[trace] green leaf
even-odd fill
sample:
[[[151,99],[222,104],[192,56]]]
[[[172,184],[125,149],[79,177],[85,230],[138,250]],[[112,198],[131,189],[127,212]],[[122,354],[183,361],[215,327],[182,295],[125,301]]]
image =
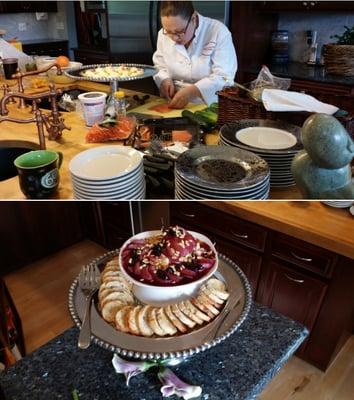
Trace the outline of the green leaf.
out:
[[[79,400],[78,392],[75,388],[71,393],[72,400]]]

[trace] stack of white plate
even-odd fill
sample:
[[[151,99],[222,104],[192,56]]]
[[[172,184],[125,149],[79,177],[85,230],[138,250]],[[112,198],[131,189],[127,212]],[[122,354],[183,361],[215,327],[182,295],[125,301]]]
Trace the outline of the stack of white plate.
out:
[[[69,166],[73,187],[74,198],[87,200],[100,199],[145,199],[145,181],[142,154],[132,148],[116,145],[114,146],[103,146],[84,151],[78,154],[70,161]]]
[[[351,207],[354,203],[354,201],[350,200],[328,200],[326,201],[322,201],[322,203],[335,208],[347,208]]]
[[[270,168],[271,173],[270,182],[271,187],[287,187],[296,185],[291,170],[291,165],[294,157],[303,147],[301,143],[300,134],[301,131],[299,127],[281,121],[261,120],[241,120],[234,123],[227,124],[222,127],[220,131],[220,144],[226,146],[231,146],[250,151],[256,154],[266,160]]]
[[[199,146],[185,152],[179,156],[175,164],[175,199],[267,199],[269,195],[269,184],[270,172],[267,163],[262,159],[256,155],[244,150],[233,148],[229,148],[222,146]]]

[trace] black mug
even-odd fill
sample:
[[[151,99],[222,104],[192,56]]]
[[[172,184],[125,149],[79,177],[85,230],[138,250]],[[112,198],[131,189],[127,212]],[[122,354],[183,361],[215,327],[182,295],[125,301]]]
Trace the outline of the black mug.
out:
[[[16,73],[18,66],[18,59],[16,58],[6,58],[2,60],[5,77],[7,79],[13,79],[12,76],[12,75]]]
[[[48,150],[37,150],[23,154],[15,159],[14,163],[18,171],[19,177],[19,181],[21,190],[27,198],[34,199],[42,199],[47,198],[56,192],[59,184],[59,169],[61,165],[63,157],[62,153]]]

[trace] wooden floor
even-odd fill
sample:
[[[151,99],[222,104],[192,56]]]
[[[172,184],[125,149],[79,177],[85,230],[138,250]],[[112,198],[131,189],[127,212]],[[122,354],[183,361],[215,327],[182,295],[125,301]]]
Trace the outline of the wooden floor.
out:
[[[68,311],[67,300],[69,286],[77,275],[81,266],[91,259],[103,253],[104,249],[100,246],[90,241],[83,241],[54,255],[29,265],[22,269],[5,277],[5,281],[12,296],[23,324],[27,353],[31,352],[62,332],[73,324]],[[354,336],[352,336],[330,367],[325,373],[319,370],[296,357],[292,357],[260,395],[258,400],[354,400]]]

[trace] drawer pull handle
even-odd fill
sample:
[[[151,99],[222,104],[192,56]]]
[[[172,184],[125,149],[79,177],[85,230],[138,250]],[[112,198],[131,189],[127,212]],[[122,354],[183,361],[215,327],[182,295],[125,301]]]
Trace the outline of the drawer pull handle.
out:
[[[239,234],[233,231],[230,231],[230,233],[234,236],[238,238],[244,239],[248,239],[248,234]]]
[[[284,274],[286,278],[294,282],[299,283],[301,284],[305,282],[305,281],[301,279],[297,279],[293,278],[286,274]]]
[[[191,218],[195,218],[195,214],[181,213],[183,216]]]
[[[295,258],[302,261],[308,262],[312,262],[312,258],[308,258],[299,256],[293,252],[291,252],[291,255]]]

